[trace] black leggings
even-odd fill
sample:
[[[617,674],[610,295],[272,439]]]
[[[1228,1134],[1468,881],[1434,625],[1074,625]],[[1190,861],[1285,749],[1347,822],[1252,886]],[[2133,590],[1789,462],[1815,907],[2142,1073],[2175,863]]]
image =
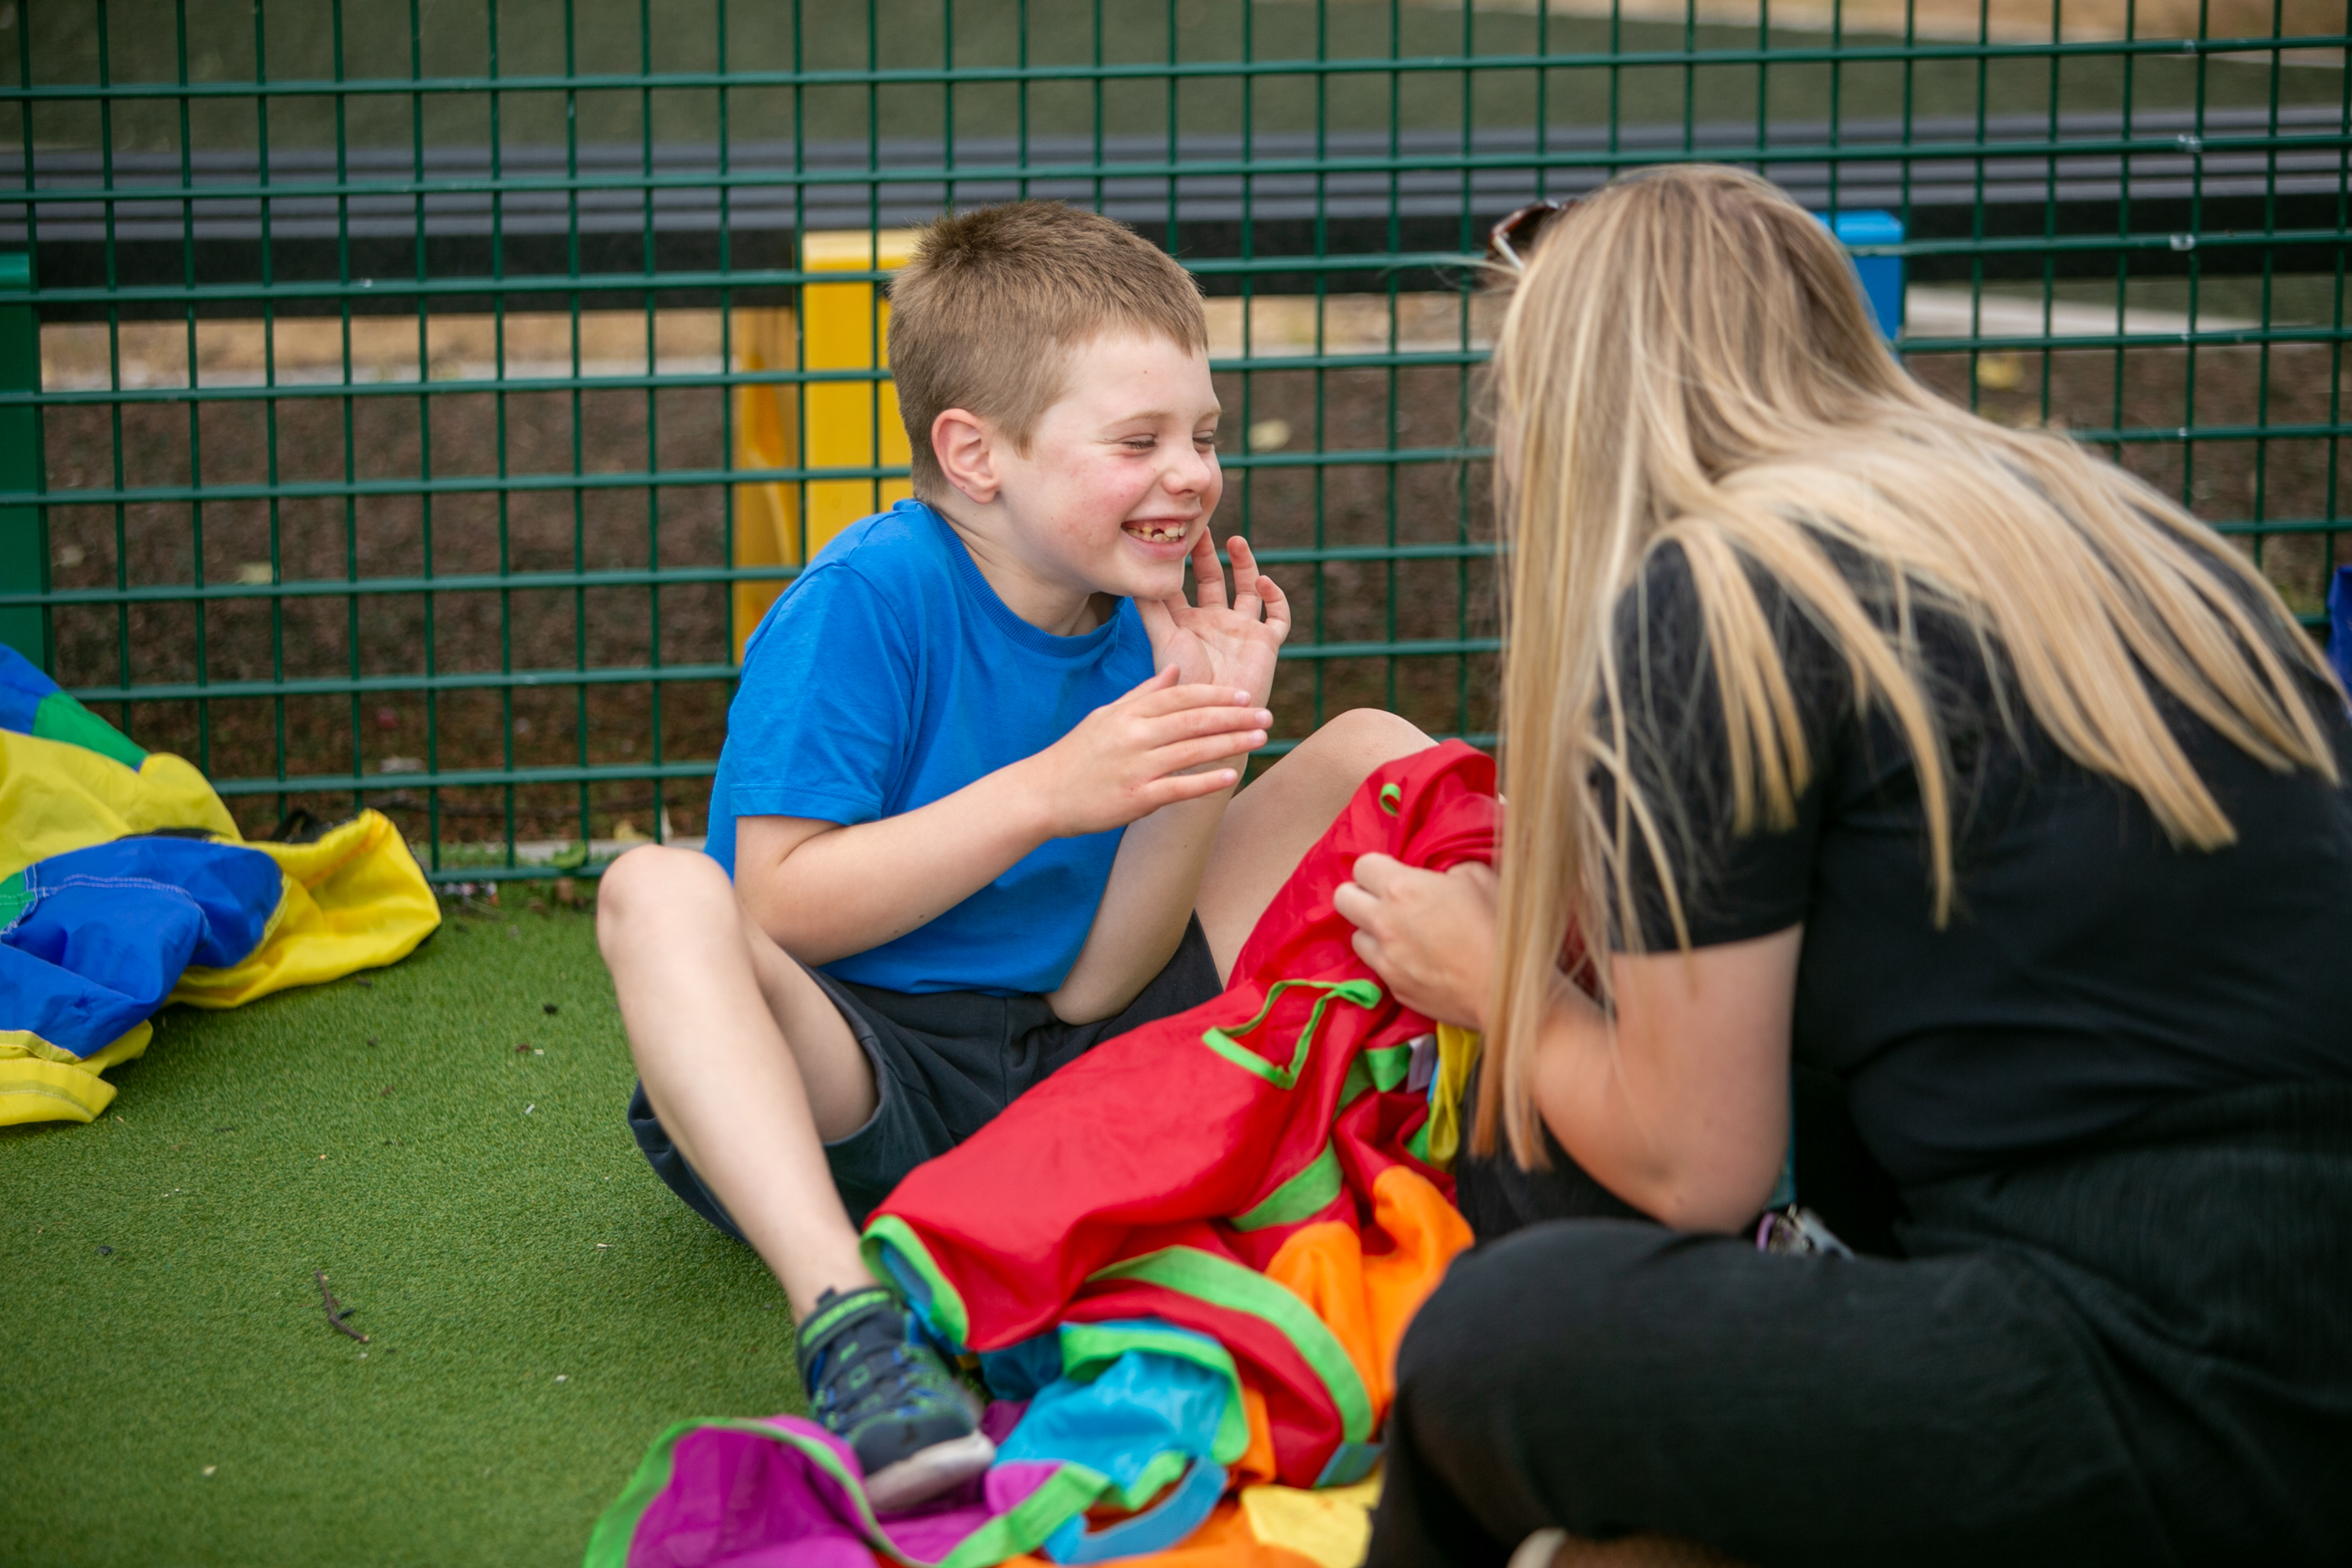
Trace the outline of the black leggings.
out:
[[[1769,1257],[1742,1238],[1681,1236],[1637,1217],[1533,1218],[1528,1211],[1604,1212],[1612,1200],[1571,1168],[1534,1183],[1508,1168],[1460,1173],[1473,1225],[1519,1226],[1459,1259],[1405,1337],[1370,1564],[1503,1563],[1521,1538],[1548,1525],[1599,1539],[1646,1530],[1694,1539],[1757,1563],[2342,1563],[2352,1553],[2352,1087],[2254,1089],[2165,1109],[2101,1147],[2029,1167],[1909,1189],[1890,1230],[1907,1258]]]

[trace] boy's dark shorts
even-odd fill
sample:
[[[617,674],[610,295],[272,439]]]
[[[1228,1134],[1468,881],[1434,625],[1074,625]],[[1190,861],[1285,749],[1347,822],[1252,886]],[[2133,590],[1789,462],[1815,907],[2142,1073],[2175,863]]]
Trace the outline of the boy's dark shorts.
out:
[[[1198,917],[1192,921],[1175,955],[1124,1012],[1099,1022],[1074,1026],[1058,1020],[1041,995],[1000,997],[968,992],[908,994],[863,986],[808,971],[836,1005],[870,1060],[879,1097],[878,1107],[865,1127],[824,1147],[837,1189],[854,1222],[862,1226],[869,1212],[917,1165],[968,1140],[1016,1097],[1102,1041],[1212,999],[1223,989]],[[688,1205],[728,1235],[741,1237],[721,1205],[674,1147],[639,1085],[627,1108],[631,1131],[656,1173]]]

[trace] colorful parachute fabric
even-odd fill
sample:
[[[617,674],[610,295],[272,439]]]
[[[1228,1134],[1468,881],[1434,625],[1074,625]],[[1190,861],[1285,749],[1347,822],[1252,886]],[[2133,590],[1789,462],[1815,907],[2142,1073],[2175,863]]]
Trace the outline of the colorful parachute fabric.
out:
[[[1368,1542],[1374,1483],[1316,1493],[1269,1485],[1249,1487],[1201,1512],[1188,1506],[1179,1521],[1160,1514],[1151,1526],[1157,1540],[1181,1534],[1181,1543],[1160,1549],[1097,1530],[1090,1556],[1052,1555],[1087,1534],[1088,1502],[1110,1491],[1105,1478],[1076,1463],[1004,1459],[961,1493],[915,1512],[877,1518],[865,1505],[855,1458],[839,1440],[803,1417],[778,1415],[761,1420],[684,1421],[658,1439],[624,1495],[598,1526],[586,1558],[594,1568],[684,1568],[690,1564],[729,1564],[735,1568],[869,1568],[875,1564],[950,1564],[956,1568],[1040,1568],[1055,1562],[1127,1561],[1139,1568],[1355,1568]],[[992,1405],[982,1428],[1002,1439],[1017,1431],[1025,1411],[1020,1404]]]
[[[177,757],[143,752],[13,650],[0,645],[0,1124],[52,1120],[90,1121],[115,1098],[103,1070],[145,1051],[152,1015],[171,1000],[223,1008],[292,985],[315,983],[402,958],[438,925],[437,902],[395,826],[373,811],[298,843],[245,843],[220,799],[197,771]]]
[[[1360,855],[1376,850],[1432,869],[1491,857],[1496,822],[1492,759],[1452,742],[1381,769],[1301,864],[1245,945],[1221,998],[1104,1044],[1023,1097],[969,1142],[914,1172],[877,1210],[866,1233],[869,1262],[905,1289],[929,1331],[951,1350],[974,1353],[1004,1433],[988,1481],[918,1524],[865,1513],[854,1461],[794,1418],[684,1424],[668,1433],[599,1527],[589,1568],[710,1568],[772,1562],[990,1564],[1026,1552],[1063,1564],[1134,1558],[1171,1568],[1347,1568],[1360,1558],[1397,1348],[1411,1316],[1471,1237],[1451,1200],[1458,1097],[1477,1042],[1399,1006],[1356,956],[1330,900]]]

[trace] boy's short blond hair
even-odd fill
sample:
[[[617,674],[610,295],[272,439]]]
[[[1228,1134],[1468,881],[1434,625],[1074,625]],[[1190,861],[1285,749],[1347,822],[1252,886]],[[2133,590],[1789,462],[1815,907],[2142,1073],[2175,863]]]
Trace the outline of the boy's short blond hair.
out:
[[[1159,335],[1205,355],[1208,337],[1199,289],[1190,274],[1162,251],[1118,221],[1057,203],[1033,200],[940,216],[918,241],[912,259],[890,282],[889,362],[909,440],[914,484],[918,494],[934,494],[946,484],[931,447],[931,424],[946,409],[961,408],[993,422],[1024,455],[1040,418],[1066,393],[1067,353],[1109,330]]]

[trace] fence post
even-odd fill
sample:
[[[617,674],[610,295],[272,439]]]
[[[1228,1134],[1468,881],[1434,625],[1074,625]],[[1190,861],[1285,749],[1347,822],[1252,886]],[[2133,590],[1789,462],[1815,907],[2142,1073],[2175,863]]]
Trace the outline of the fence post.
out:
[[[40,385],[39,341],[32,305],[30,258],[24,253],[0,254],[0,390],[37,391]],[[40,509],[30,505],[0,507],[0,593],[40,593],[47,590],[45,550]],[[0,408],[0,490],[25,492],[37,488],[40,471],[35,409],[28,405]],[[47,612],[43,605],[0,606],[0,640],[44,669],[49,667]]]

